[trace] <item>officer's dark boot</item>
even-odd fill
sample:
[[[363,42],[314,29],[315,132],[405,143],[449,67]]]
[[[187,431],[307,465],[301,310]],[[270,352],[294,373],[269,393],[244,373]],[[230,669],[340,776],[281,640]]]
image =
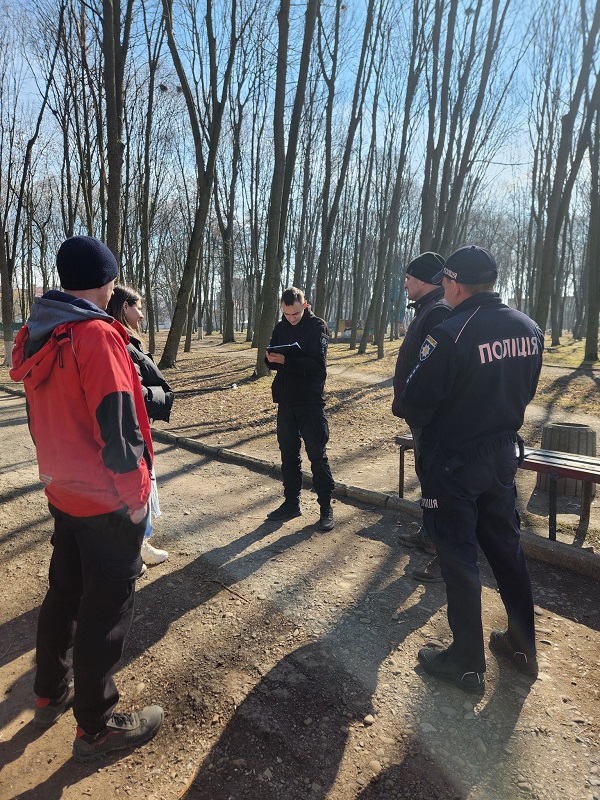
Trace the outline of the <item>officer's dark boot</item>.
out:
[[[267,519],[273,521],[281,521],[298,517],[302,515],[299,499],[295,500],[286,499],[278,508],[272,511],[267,514]]]

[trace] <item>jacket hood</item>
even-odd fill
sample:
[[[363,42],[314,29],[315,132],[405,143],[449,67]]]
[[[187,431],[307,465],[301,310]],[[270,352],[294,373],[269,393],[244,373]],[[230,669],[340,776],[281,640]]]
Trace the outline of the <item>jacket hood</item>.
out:
[[[40,298],[35,298],[31,310],[30,317],[17,334],[13,349],[13,366],[9,373],[12,380],[21,382],[34,366],[43,364],[43,368],[36,370],[36,383],[43,381],[51,368],[57,353],[58,343],[63,344],[70,339],[69,331],[75,323],[92,320],[104,321],[118,330],[126,344],[129,340],[127,333],[121,324],[89,301],[58,291],[50,291]]]
[[[45,340],[59,325],[93,319],[103,319],[109,322],[113,319],[106,313],[87,300],[75,297],[66,293],[52,290],[40,297],[34,299],[31,309],[29,318],[26,323],[31,341],[38,342]]]

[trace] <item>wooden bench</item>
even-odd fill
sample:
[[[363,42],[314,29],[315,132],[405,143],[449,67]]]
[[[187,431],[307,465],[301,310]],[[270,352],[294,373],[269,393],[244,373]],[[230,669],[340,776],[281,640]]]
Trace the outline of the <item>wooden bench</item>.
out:
[[[557,517],[557,498],[556,483],[559,478],[568,478],[583,481],[582,491],[579,530],[584,531],[589,525],[592,492],[592,484],[600,484],[600,458],[562,452],[527,448],[520,468],[548,475],[550,479],[549,496],[549,538],[556,541]],[[400,447],[399,482],[399,496],[404,497],[405,452],[415,447],[410,433],[396,436],[395,441]]]

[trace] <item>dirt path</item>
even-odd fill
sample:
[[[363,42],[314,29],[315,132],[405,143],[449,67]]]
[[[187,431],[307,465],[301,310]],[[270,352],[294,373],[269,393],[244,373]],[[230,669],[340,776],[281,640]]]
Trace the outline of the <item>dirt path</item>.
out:
[[[443,586],[415,584],[409,573],[426,562],[426,556],[401,548],[396,541],[398,514],[337,500],[336,527],[330,535],[316,532],[317,506],[312,494],[304,492],[305,515],[280,526],[263,520],[280,496],[280,484],[269,477],[164,445],[157,446],[157,470],[164,517],[157,524],[156,542],[171,551],[169,562],[149,570],[138,586],[136,618],[118,678],[123,708],[160,702],[166,710],[165,725],[153,743],[129,755],[90,766],[75,765],[69,754],[75,727],[70,712],[52,729],[41,734],[32,728],[32,664],[37,610],[44,593],[50,549],[50,522],[37,476],[22,400],[0,393],[0,528],[2,579],[0,586],[0,800],[72,800],[128,797],[149,800],[290,800],[326,797],[330,800],[415,799],[513,800],[519,798],[586,800],[600,799],[598,661],[600,650],[600,587],[591,580],[532,564],[542,673],[532,686],[509,666],[489,655],[486,693],[480,702],[430,679],[415,666],[417,649],[430,640],[447,640]],[[488,569],[482,564],[485,632],[503,623],[502,607]],[[400,527],[407,530],[415,521],[406,517]]]
[[[234,345],[221,345],[215,340],[195,341],[190,363],[183,356],[180,367],[170,377],[183,401],[178,400],[169,426],[161,426],[174,434],[197,439],[208,445],[232,448],[249,456],[279,462],[279,453],[275,436],[275,408],[270,395],[270,378],[247,386],[248,365],[256,359],[256,351]],[[391,415],[391,377],[374,371],[383,368],[393,372],[393,363],[388,360],[385,365],[371,361],[359,368],[354,365],[353,356],[348,352],[331,360],[328,369],[326,408],[331,434],[328,450],[334,478],[340,482],[390,494],[398,492],[398,449],[394,442],[395,434],[408,430],[406,424]],[[597,387],[590,372],[550,366],[543,366],[551,392],[550,404],[529,404],[522,434],[528,446],[539,447],[544,424],[566,422],[588,425],[595,430],[600,441],[600,416],[564,408],[557,401],[566,390],[560,381],[585,373],[586,380],[580,391],[584,397],[597,395]],[[548,496],[536,491],[536,474],[520,470],[517,476],[519,494],[519,509],[526,529],[547,537]],[[562,498],[559,505],[559,539],[570,544],[579,521],[579,501],[575,498]],[[420,494],[411,454],[406,455],[405,498],[416,501]],[[592,505],[589,541],[597,542],[600,529],[600,493]]]

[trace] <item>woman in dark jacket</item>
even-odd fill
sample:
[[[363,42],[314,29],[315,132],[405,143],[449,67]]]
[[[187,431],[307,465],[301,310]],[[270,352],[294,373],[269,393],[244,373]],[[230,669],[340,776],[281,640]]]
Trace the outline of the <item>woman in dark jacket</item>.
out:
[[[147,412],[150,419],[155,420],[169,421],[174,396],[170,387],[154,362],[150,353],[144,350],[140,336],[140,325],[144,317],[142,309],[142,302],[140,294],[126,286],[115,285],[114,292],[106,311],[125,326],[129,334],[130,342],[127,349],[135,365],[140,377]]]
[[[144,350],[140,336],[140,323],[144,319],[141,295],[129,287],[116,284],[106,312],[124,325],[128,332],[130,339],[127,349],[140,378],[148,417],[152,420],[169,421],[174,395],[169,385],[154,362],[150,353]],[[149,543],[148,539],[152,531],[150,520],[141,551],[142,558],[145,564],[158,564],[168,559],[168,552],[154,547]],[[160,513],[154,471],[152,475],[153,485],[150,518],[157,517]]]

